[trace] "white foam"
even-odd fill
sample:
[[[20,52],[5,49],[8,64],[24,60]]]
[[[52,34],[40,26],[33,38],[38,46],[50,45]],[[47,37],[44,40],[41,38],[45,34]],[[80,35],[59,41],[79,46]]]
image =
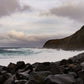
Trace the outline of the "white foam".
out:
[[[7,65],[11,62],[16,63],[18,61],[25,61],[25,63],[29,63],[42,62],[55,62],[63,59],[67,59],[71,57],[80,54],[78,53],[83,53],[84,51],[66,51],[62,50],[50,49],[30,49],[34,52],[36,53],[34,54],[29,55],[25,55],[19,56],[21,55],[15,56],[11,56],[13,57],[8,56],[7,58],[7,56],[4,58],[0,59],[0,65]]]

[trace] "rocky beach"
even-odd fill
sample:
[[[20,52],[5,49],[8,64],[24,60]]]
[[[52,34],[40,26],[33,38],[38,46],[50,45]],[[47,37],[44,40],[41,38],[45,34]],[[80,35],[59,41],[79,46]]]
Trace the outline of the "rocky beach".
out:
[[[35,55],[41,53],[41,58],[44,57],[43,61],[46,57],[44,53],[42,57],[42,53],[44,52],[45,54],[47,50],[47,54],[53,50],[48,51],[49,47],[51,49],[55,48],[53,49],[61,49],[61,51],[57,51],[55,50],[55,54],[56,52],[66,52],[67,50],[72,50],[74,52],[78,50],[84,50],[84,26],[82,26],[77,32],[68,37],[67,37],[60,39],[56,39],[47,41],[44,45],[43,48],[48,48],[43,50],[45,51],[41,50],[43,49],[39,49],[17,48],[9,49],[11,48],[1,48],[0,53],[1,53],[1,57],[5,58],[7,58],[3,56],[6,55],[10,58],[11,57],[13,56],[10,55],[14,55],[13,57],[19,57],[16,55],[22,55],[23,57],[28,56],[30,55],[32,58],[33,54],[37,60],[37,62],[32,64],[29,62],[22,61],[18,61],[15,63],[11,62],[6,66],[0,65],[0,84],[84,84],[84,53],[82,52],[81,54],[74,56],[70,56],[70,58],[68,54],[68,60],[67,58],[61,60],[61,55],[60,57],[56,54],[56,57],[52,56],[51,58],[58,59],[59,57],[61,61],[51,62],[41,62],[43,63],[38,62],[38,58]],[[63,56],[64,53],[62,54],[62,58],[67,57],[67,56]],[[66,50],[66,51],[62,51],[62,50]],[[47,56],[47,57],[48,58],[50,56]],[[54,55],[54,53],[51,54]],[[31,61],[33,60],[34,62],[33,58]],[[68,51],[70,52],[72,51]]]
[[[68,55],[68,60],[67,58],[61,60],[61,57],[60,58],[61,61],[51,62],[41,62],[41,63],[37,61],[37,62],[32,64],[29,62],[22,61],[18,61],[15,63],[11,62],[6,66],[0,65],[0,84],[84,84],[84,54],[82,51],[82,53],[78,55],[74,56],[69,56],[69,53]],[[77,49],[80,52],[79,50],[83,50],[84,48],[84,25],[82,28],[72,35],[68,37],[62,39],[50,40],[45,43],[43,47],[48,49],[51,48],[67,50],[75,50],[74,53]],[[26,48],[14,49],[7,49],[1,48],[1,53],[2,58],[4,55],[3,53],[10,55],[11,58],[11,54],[17,56],[15,57],[19,57],[16,55],[21,55],[23,54],[28,56],[34,54],[39,54],[43,52],[46,53],[45,51],[47,51],[47,55],[48,54],[53,50],[48,51],[46,49],[43,51],[42,49],[30,49]],[[53,58],[57,60],[60,57],[55,54],[56,56],[57,57],[52,56],[51,58]],[[67,52],[65,51],[56,51],[55,49],[55,53],[57,52]],[[63,54],[62,53],[62,58],[67,57],[67,56],[63,56]],[[46,60],[46,56],[44,56],[44,57]],[[43,57],[42,54],[41,55],[41,57]],[[70,52],[73,53],[70,51],[68,53]],[[33,58],[32,60],[34,61]],[[53,53],[52,55],[54,55]],[[38,51],[39,50],[41,51]],[[47,57],[48,58],[49,56]]]
[[[84,84],[84,9],[84,0],[0,0],[0,84]]]
[[[1,66],[0,64],[0,84],[84,84],[84,53],[80,54],[71,58],[67,59],[68,60],[64,59],[60,61],[54,62],[50,62],[36,63],[32,64],[28,63],[24,64],[26,63],[23,61],[18,61],[16,64],[12,63],[11,63],[7,66]]]

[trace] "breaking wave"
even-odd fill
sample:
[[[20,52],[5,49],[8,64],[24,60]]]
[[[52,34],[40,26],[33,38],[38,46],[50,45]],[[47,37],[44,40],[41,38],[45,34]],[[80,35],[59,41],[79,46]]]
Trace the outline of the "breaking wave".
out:
[[[0,48],[0,64],[5,65],[9,64],[9,62],[14,62],[14,63],[18,61],[24,61],[28,63],[43,62],[50,61],[48,62],[53,62],[58,61],[62,59],[68,59],[68,58],[76,55],[84,52],[84,51],[67,51],[63,50],[49,49],[45,49],[31,48]]]

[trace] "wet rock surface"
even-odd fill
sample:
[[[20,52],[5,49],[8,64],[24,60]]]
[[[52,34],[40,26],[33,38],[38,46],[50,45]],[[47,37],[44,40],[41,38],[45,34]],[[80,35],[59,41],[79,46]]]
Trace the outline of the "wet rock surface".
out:
[[[20,61],[15,64],[14,63],[10,63],[8,66],[0,66],[0,84],[84,84],[84,53],[80,54],[71,58],[67,59],[68,60],[64,59],[63,60],[56,62],[49,62],[39,63],[29,64],[28,62],[26,65],[24,61]]]

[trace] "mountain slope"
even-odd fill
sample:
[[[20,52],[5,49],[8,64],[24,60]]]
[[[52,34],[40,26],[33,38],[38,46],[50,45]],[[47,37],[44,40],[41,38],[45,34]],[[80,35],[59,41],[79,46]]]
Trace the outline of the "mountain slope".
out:
[[[55,48],[59,49],[72,50],[79,50],[84,49],[84,25],[82,28],[72,35],[68,37],[61,39],[50,40],[45,43],[43,47],[46,48]]]

